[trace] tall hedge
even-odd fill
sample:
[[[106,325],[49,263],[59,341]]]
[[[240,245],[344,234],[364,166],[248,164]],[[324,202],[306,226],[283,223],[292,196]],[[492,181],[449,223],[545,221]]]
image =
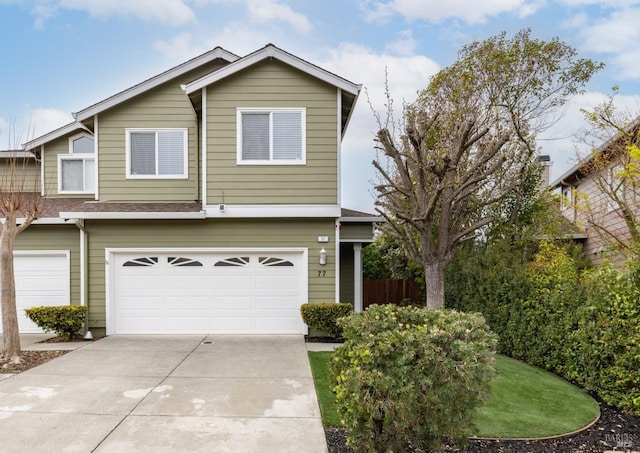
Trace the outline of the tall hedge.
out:
[[[640,266],[632,262],[627,270],[619,270],[607,265],[594,269],[581,270],[581,262],[566,248],[543,242],[536,254],[530,257],[516,253],[506,253],[498,247],[469,250],[457,257],[447,274],[447,306],[461,310],[482,312],[493,330],[499,335],[499,350],[506,354],[557,373],[595,392],[606,402],[640,414],[640,295]]]

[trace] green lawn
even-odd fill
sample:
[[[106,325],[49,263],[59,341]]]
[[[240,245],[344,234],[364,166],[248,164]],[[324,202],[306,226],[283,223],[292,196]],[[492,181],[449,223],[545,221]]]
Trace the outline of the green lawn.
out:
[[[477,437],[525,438],[546,437],[571,432],[586,426],[598,416],[599,410],[598,404],[584,392],[578,388],[550,373],[504,356],[497,355],[496,360],[497,376],[492,383],[490,398],[477,414],[474,421],[478,429]],[[333,383],[329,380],[328,364],[333,352],[309,352],[310,361],[320,405],[323,422],[326,427],[340,427],[340,418],[336,411],[334,396],[331,390]]]

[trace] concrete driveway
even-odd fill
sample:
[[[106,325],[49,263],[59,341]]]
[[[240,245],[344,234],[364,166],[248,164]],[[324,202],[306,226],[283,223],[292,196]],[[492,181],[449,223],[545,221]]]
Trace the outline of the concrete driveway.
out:
[[[0,381],[0,436],[3,452],[195,452],[328,452],[304,341],[301,336],[112,336],[86,345],[46,364]]]

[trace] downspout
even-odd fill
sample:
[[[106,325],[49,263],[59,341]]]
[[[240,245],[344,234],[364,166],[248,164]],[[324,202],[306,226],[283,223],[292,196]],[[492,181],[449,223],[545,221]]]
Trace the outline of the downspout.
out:
[[[86,273],[88,233],[85,227],[83,219],[75,219],[75,224],[80,233],[79,253],[80,257],[80,306],[87,306],[87,299],[88,293]],[[89,340],[94,339],[88,325],[88,312],[87,314],[87,318],[84,324],[84,339]]]

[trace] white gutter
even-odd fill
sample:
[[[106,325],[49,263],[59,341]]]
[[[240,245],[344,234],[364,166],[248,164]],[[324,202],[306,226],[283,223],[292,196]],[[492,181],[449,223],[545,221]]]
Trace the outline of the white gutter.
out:
[[[205,211],[199,211],[197,212],[59,212],[60,220],[71,219],[98,219],[107,220],[111,219],[118,220],[163,220],[196,219],[205,219]]]

